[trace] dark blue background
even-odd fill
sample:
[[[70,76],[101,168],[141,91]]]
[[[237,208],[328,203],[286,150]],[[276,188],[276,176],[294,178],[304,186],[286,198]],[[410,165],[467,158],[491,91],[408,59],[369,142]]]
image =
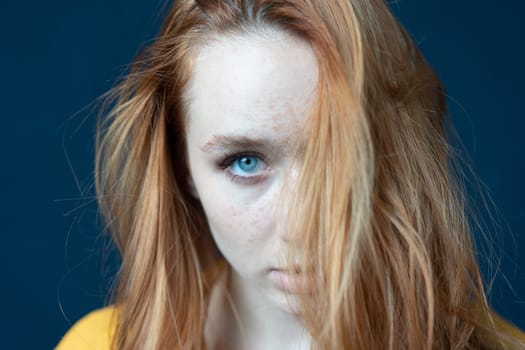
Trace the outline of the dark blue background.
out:
[[[71,324],[88,311],[103,305],[114,268],[103,260],[114,261],[114,254],[105,259],[105,238],[99,235],[100,229],[92,185],[96,98],[109,89],[126,68],[142,44],[153,38],[161,23],[163,3],[159,1],[102,1],[76,2],[52,0],[43,2],[30,1],[0,3],[0,65],[2,113],[1,143],[2,157],[1,177],[2,253],[0,257],[3,275],[1,288],[2,312],[1,322],[2,348],[11,349],[52,348]],[[525,329],[525,251],[525,238],[521,224],[524,217],[522,180],[525,174],[522,153],[524,149],[523,125],[524,40],[523,1],[494,1],[404,0],[392,6],[442,78],[447,88],[452,115],[477,171],[499,209],[499,226],[491,226],[488,214],[484,214],[496,252],[502,252],[501,272],[497,277],[491,299],[496,310]]]

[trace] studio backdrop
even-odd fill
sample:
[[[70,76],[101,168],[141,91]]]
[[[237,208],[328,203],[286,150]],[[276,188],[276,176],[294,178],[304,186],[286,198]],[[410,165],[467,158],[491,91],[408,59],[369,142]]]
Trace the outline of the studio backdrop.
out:
[[[0,73],[2,135],[0,139],[2,154],[1,178],[2,252],[0,256],[3,277],[0,292],[2,303],[2,349],[52,349],[72,323],[88,312],[105,304],[119,258],[103,233],[103,225],[98,214],[93,184],[94,133],[100,98],[123,75],[140,48],[155,37],[170,2],[127,0],[78,2],[52,0],[43,2],[31,1],[5,1],[0,4]],[[523,100],[525,75],[523,67],[525,26],[522,22],[525,4],[518,1],[403,0],[390,2],[392,7],[444,82],[450,111],[463,145],[456,143],[460,156],[471,161],[482,182],[490,212],[484,209],[483,197],[472,194],[479,206],[489,241],[476,237],[478,256],[488,281],[497,272],[489,299],[497,311],[521,328],[525,330],[525,236],[523,226],[525,215],[523,180],[525,176],[523,153],[525,148]]]

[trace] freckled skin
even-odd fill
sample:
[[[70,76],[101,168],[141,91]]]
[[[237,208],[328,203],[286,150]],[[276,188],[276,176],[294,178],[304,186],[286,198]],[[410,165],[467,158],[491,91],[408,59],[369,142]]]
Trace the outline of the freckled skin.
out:
[[[277,232],[277,216],[274,212],[285,178],[285,166],[298,160],[291,159],[292,145],[310,110],[317,83],[318,68],[313,51],[307,43],[290,37],[276,30],[272,39],[250,36],[226,36],[220,37],[199,49],[195,63],[195,70],[187,94],[189,98],[189,120],[187,128],[187,145],[190,173],[197,195],[203,206],[215,243],[235,272],[236,284],[256,297],[250,299],[250,307],[270,309],[274,307],[288,312],[283,291],[277,289],[268,277],[268,270],[281,266],[287,243],[287,232]],[[222,154],[215,152],[205,152],[201,148],[216,135],[227,135],[231,134],[279,140],[285,145],[281,155],[269,162],[265,179],[258,184],[235,183],[228,177],[225,170],[218,167]]]

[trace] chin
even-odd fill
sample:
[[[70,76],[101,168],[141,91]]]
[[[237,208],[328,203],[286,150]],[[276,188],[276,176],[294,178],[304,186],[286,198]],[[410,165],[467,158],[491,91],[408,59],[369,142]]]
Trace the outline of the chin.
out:
[[[298,313],[299,305],[298,298],[293,294],[288,293],[278,289],[277,289],[269,296],[271,304],[272,302],[276,307],[290,315],[296,316],[300,315]]]

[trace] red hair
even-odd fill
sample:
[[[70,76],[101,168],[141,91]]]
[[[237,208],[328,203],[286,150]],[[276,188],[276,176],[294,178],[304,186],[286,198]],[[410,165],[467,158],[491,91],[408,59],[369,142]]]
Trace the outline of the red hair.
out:
[[[284,31],[311,44],[319,65],[319,88],[306,132],[307,144],[296,196],[289,209],[296,220],[285,224],[301,233],[300,248],[311,260],[303,262],[305,270],[314,272],[318,286],[316,294],[305,296],[301,304],[301,320],[312,335],[314,349],[456,349],[505,348],[525,345],[496,324],[485,296],[481,275],[473,251],[465,201],[451,165],[452,155],[445,133],[446,106],[441,82],[383,0],[177,0],[158,38],[135,63],[131,74],[115,89],[116,105],[100,125],[97,143],[96,180],[100,206],[123,257],[116,302],[119,311],[114,347],[118,349],[205,349],[204,329],[210,289],[215,277],[207,271],[220,266],[201,205],[190,194],[186,184],[185,127],[188,103],[185,92],[191,78],[196,50],[216,35],[259,34],[269,27]]]

